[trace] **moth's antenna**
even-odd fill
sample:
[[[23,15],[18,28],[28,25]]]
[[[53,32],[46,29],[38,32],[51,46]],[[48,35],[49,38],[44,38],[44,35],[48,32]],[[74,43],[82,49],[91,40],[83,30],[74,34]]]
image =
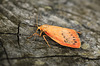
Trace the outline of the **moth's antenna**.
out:
[[[39,12],[38,14],[39,10],[37,10],[36,21],[36,27],[38,27],[38,18]]]

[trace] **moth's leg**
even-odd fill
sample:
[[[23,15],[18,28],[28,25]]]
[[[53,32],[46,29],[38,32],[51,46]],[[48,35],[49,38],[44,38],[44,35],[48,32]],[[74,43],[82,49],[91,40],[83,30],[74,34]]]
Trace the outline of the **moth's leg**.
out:
[[[42,30],[39,35],[37,32],[36,35],[41,36],[43,32]],[[34,39],[35,41],[35,38]]]
[[[45,40],[49,47],[50,47],[50,46],[48,42],[45,37],[47,35],[43,35],[44,40]]]
[[[38,36],[40,35],[37,33],[33,33],[35,34],[31,34],[33,35],[27,38],[29,39],[35,35],[39,35]]]
[[[27,38],[29,39],[35,35],[41,36],[43,32],[42,30],[39,35],[37,32],[38,30],[37,28],[36,32],[31,36]]]
[[[76,32],[79,34],[81,34],[81,32]]]
[[[44,31],[41,31],[39,36],[41,36],[43,32]]]

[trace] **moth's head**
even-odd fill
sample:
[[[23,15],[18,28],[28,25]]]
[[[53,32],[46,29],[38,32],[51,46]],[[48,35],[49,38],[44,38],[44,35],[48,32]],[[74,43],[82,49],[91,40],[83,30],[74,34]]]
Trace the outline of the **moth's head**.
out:
[[[46,25],[42,25],[37,28],[40,29],[42,31],[46,31],[49,26],[50,25],[44,24]]]

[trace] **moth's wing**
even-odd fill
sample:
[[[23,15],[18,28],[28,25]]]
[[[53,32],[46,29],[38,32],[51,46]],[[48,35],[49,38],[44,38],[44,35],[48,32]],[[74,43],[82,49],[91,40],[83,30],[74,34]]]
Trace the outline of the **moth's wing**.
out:
[[[52,30],[47,29],[49,30],[44,33],[47,35],[52,39],[58,43],[64,46],[66,46],[74,48],[80,48],[81,44],[80,39],[78,35],[75,30],[71,29],[63,28],[58,28],[54,27],[56,28],[52,28]]]
[[[72,29],[67,29],[63,30],[62,34],[64,35],[62,35],[64,39],[63,38],[63,42],[66,43],[63,45],[75,48],[80,48],[81,44],[80,39],[76,31]]]

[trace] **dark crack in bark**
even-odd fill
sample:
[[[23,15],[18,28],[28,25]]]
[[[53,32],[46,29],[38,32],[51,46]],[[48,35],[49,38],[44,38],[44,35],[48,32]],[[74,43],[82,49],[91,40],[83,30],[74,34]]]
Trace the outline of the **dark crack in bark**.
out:
[[[10,61],[10,57],[9,59],[6,49],[3,45],[3,43],[0,39],[0,44],[2,47],[6,56],[5,60],[6,58],[7,62],[8,60],[9,66],[12,66]],[[2,59],[1,58],[1,60],[2,60]]]
[[[20,24],[19,22],[18,27],[17,37],[18,43],[19,48],[20,46],[20,41],[19,43],[20,38],[19,40],[19,34]]]
[[[81,58],[87,60],[100,60],[100,57],[96,58],[82,57],[84,56],[78,55],[50,55],[52,56],[47,56],[35,57],[19,57],[9,58],[9,60],[15,60],[15,59],[19,60],[28,58],[29,59],[35,59],[48,58],[61,57],[69,57],[76,58],[74,57],[79,58]],[[2,58],[4,59],[0,59],[2,60],[6,60],[6,58]]]
[[[13,35],[17,35],[17,33],[6,33],[0,32],[0,34],[6,34]]]

